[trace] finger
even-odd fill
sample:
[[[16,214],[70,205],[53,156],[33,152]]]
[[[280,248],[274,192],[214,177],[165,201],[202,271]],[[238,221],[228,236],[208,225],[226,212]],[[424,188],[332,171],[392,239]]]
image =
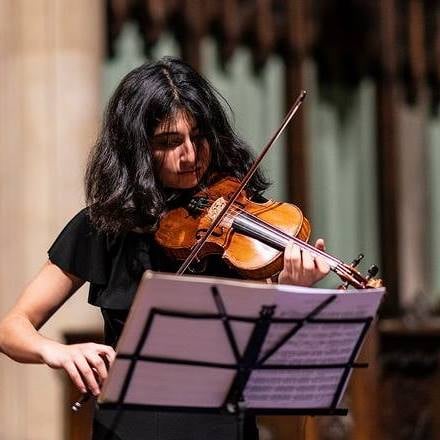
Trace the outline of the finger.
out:
[[[100,345],[98,346],[99,350],[99,354],[102,355],[104,355],[110,366],[114,361],[116,356],[116,352],[115,351],[111,346],[104,345]]]
[[[85,355],[86,358],[89,364],[96,372],[98,376],[98,382],[100,383],[107,378],[107,367],[103,357],[95,353],[90,353]]]
[[[325,251],[326,248],[324,240],[321,238],[320,238],[316,240],[315,246],[317,249]]]
[[[302,256],[302,260],[303,270],[307,271],[311,271],[315,270],[315,260],[310,253],[311,252],[303,251]]]
[[[100,392],[100,389],[94,373],[91,367],[88,363],[84,357],[78,357],[73,360],[80,373],[87,387],[87,389],[91,391],[93,395],[97,396]]]
[[[291,274],[292,274],[301,270],[302,262],[302,257],[300,248],[293,242],[289,242],[288,246],[286,248],[284,259],[284,268]]]
[[[289,242],[286,246],[284,251],[284,255],[283,260],[284,258],[283,267],[283,271],[290,273],[291,272],[292,254],[292,242]]]
[[[110,346],[102,344],[90,343],[88,343],[86,349],[85,353],[87,352],[92,353],[99,354],[104,362],[107,369],[108,370],[111,364],[114,360],[116,356],[114,349]]]
[[[86,386],[77,368],[73,362],[69,362],[63,366],[64,369],[67,373],[74,384],[81,392],[85,394],[88,391]]]
[[[330,267],[326,261],[326,260],[318,256],[315,259],[315,263],[317,268],[320,273],[324,276],[328,274],[330,270]],[[320,250],[325,251],[326,248],[324,240],[320,238],[316,240],[315,247]]]
[[[325,260],[320,257],[316,257],[315,260],[316,267],[320,273],[324,276],[328,274],[330,270],[330,266],[329,265]]]

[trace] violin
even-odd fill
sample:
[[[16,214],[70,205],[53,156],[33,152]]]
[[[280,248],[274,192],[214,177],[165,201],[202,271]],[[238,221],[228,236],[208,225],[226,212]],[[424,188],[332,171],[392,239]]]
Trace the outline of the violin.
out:
[[[245,190],[241,190],[228,210],[211,232],[196,256],[198,260],[214,254],[220,254],[230,266],[248,279],[261,279],[270,278],[282,271],[284,260],[283,254],[288,242],[293,241],[303,250],[308,250],[313,257],[320,256],[341,279],[345,288],[350,285],[358,289],[378,287],[382,285],[381,280],[373,278],[378,270],[375,265],[370,268],[367,276],[361,275],[355,268],[363,256],[358,257],[352,264],[346,264],[337,258],[307,243],[311,232],[310,223],[298,207],[292,204],[269,200],[263,203],[254,202],[248,198]],[[183,261],[188,257],[196,244],[206,235],[213,223],[221,214],[227,204],[235,195],[241,184],[236,178],[226,177],[195,194],[186,206],[171,210],[164,214],[155,235],[155,240],[171,258]]]

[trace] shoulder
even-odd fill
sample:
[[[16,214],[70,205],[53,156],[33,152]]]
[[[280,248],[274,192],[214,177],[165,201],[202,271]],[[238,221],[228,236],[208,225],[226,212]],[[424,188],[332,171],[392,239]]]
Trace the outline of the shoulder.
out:
[[[82,236],[87,237],[103,237],[107,235],[97,229],[97,228],[92,222],[89,215],[89,210],[87,207],[82,209],[75,215],[70,219],[61,231],[59,235],[65,238],[72,236],[77,238]]]
[[[66,227],[70,225],[75,225],[92,228],[93,227],[89,214],[89,209],[90,208],[86,207],[82,209],[77,213],[77,214],[72,217],[70,221],[69,220],[66,226]]]
[[[104,234],[98,231],[92,223],[88,214],[88,209],[84,208],[75,215],[65,226],[58,235],[48,251],[49,260],[64,270],[84,280],[90,281],[101,282],[105,279],[104,272],[104,267],[106,264],[109,247],[108,237]]]

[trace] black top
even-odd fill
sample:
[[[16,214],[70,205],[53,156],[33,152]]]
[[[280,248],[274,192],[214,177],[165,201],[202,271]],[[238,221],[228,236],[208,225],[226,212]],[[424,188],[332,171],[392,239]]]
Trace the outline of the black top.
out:
[[[129,232],[113,235],[102,233],[95,228],[88,217],[87,210],[83,209],[65,227],[48,251],[49,260],[65,271],[85,281],[90,282],[88,303],[100,307],[104,320],[104,331],[105,343],[115,347],[120,335],[142,274],[147,268],[157,271],[174,272],[178,269],[176,263],[167,258],[164,253],[155,243],[152,235]],[[116,417],[116,412],[98,410],[95,415],[93,439],[114,439],[129,440],[145,438],[162,440],[233,439],[236,435],[235,417],[227,416],[193,414],[157,413],[138,411],[130,411]],[[202,274],[238,278],[237,274],[218,257],[211,257]],[[257,438],[256,428],[253,420],[246,420],[246,438],[253,439]]]

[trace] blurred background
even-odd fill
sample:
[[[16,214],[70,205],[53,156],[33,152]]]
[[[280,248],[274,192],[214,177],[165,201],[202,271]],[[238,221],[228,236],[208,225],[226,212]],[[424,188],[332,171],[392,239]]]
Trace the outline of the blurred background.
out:
[[[309,92],[305,104],[262,166],[273,183],[268,196],[298,204],[312,223],[312,236],[326,238],[328,251],[348,262],[363,252],[362,271],[376,262],[388,291],[377,326],[371,333],[361,356],[371,367],[355,373],[344,403],[350,410],[349,416],[298,420],[292,417],[261,418],[262,439],[440,439],[439,355],[440,347],[440,115],[440,0],[75,0],[0,0],[0,259],[0,316],[4,315],[47,257],[46,251],[67,221],[84,205],[82,179],[88,151],[95,141],[106,102],[123,75],[143,62],[167,55],[180,56],[204,74],[230,103],[237,130],[259,153],[302,88]],[[86,439],[88,413],[72,418],[68,404],[78,396],[61,373],[42,366],[19,365],[0,355],[0,439]],[[71,342],[100,338],[101,319],[98,310],[87,304],[87,288],[82,289],[41,330],[50,337]],[[330,278],[323,285],[335,288],[338,279]]]

